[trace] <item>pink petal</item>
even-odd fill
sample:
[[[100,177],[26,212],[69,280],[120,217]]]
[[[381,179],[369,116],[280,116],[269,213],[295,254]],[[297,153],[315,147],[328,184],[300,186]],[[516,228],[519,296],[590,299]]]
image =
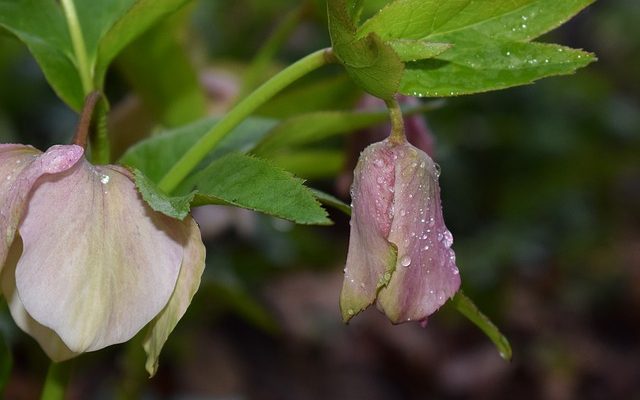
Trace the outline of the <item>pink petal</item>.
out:
[[[398,246],[398,254],[396,267],[388,285],[380,290],[378,297],[378,305],[394,323],[416,320],[423,320],[434,312],[456,293],[460,285],[460,277],[455,262],[455,255],[451,247],[453,237],[444,224],[438,181],[439,172],[435,164],[427,154],[407,143],[393,147],[394,154],[397,158],[395,177],[394,217],[388,239]]]
[[[55,332],[50,329],[43,326],[33,319],[26,311],[16,291],[15,278],[15,271],[18,260],[22,252],[22,241],[18,235],[10,250],[6,261],[6,265],[0,277],[0,288],[8,304],[10,312],[16,324],[24,331],[29,333],[39,343],[51,360],[58,362],[75,357],[78,354],[73,352],[66,346]]]
[[[203,244],[198,226],[190,216],[183,223],[189,227],[189,234],[176,287],[168,303],[159,315],[151,322],[149,331],[144,343],[144,348],[147,355],[146,368],[151,377],[156,374],[158,366],[158,359],[162,348],[168,337],[186,311],[199,287],[201,278],[205,265],[205,248]]]
[[[26,213],[19,229],[23,242],[24,250],[16,268],[16,281],[17,291],[27,312],[39,323],[55,331],[70,350],[76,353],[95,350],[130,339],[165,307],[175,287],[188,234],[184,224],[151,210],[140,197],[127,170],[114,166],[93,166],[83,159],[65,173],[43,177],[34,188]]]
[[[43,154],[38,150],[32,147],[18,144],[0,144],[0,232],[2,236],[0,243],[0,269],[1,269],[14,238],[17,226],[24,212],[27,199],[32,187],[40,177],[46,174],[54,174],[62,172],[72,167],[82,156],[84,152],[82,148],[76,145],[62,146],[53,146]]]
[[[345,322],[375,301],[378,290],[387,283],[396,264],[396,247],[387,240],[391,228],[393,212],[394,183],[396,178],[394,154],[387,141],[371,145],[362,152],[354,174],[354,182],[352,186],[352,210],[350,239],[340,303],[343,318]]]

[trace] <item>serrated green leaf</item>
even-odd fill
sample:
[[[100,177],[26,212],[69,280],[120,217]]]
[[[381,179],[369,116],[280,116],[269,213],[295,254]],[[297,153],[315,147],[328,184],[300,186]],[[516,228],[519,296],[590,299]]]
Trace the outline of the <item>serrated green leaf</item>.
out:
[[[117,66],[140,97],[145,105],[152,113],[157,121],[167,127],[182,125],[203,117],[205,113],[205,97],[195,69],[186,53],[184,45],[178,38],[186,16],[181,13],[165,20],[145,33],[124,49],[116,61]]]
[[[469,298],[460,290],[451,300],[455,308],[484,332],[487,336],[494,344],[498,350],[501,357],[506,360],[511,360],[512,354],[512,349],[508,340],[488,317],[482,313],[470,298]]]
[[[391,46],[383,42],[376,33],[370,33],[361,38],[355,38],[356,29],[345,0],[329,0],[328,5],[329,29],[334,53],[340,62],[344,65],[347,72],[355,83],[366,91],[377,97],[384,99],[389,99],[397,92],[404,67],[402,62]]]
[[[158,182],[181,156],[220,120],[216,117],[209,117],[179,128],[168,130],[138,143],[130,148],[120,159],[120,163],[139,169],[153,182]],[[263,136],[277,123],[273,120],[262,118],[248,118],[223,139],[217,148],[204,160],[202,165],[206,165],[210,161],[232,151],[246,152],[253,148]]]
[[[154,210],[176,219],[183,220],[189,213],[190,209],[190,205],[196,193],[192,192],[182,196],[170,196],[163,192],[139,170],[131,168],[134,175],[136,186],[143,198],[149,205]]]
[[[538,43],[514,42],[485,42],[479,41],[475,47],[470,45],[457,46],[436,58],[408,64],[400,89],[400,93],[416,96],[450,96],[475,93],[532,83],[537,79],[556,75],[569,74],[595,60],[594,56],[589,53],[556,45]]]
[[[178,193],[188,193],[197,190],[193,205],[218,204],[225,204],[249,209],[292,221],[301,224],[315,224],[324,225],[331,224],[326,212],[317,201],[309,189],[303,185],[303,180],[296,177],[264,160],[238,153],[231,153],[223,157],[216,159],[201,171],[186,179],[177,190]]]
[[[423,40],[401,39],[396,39],[388,42],[388,43],[394,50],[402,61],[416,61],[431,58],[441,54],[451,48],[451,44],[443,43],[430,42]]]

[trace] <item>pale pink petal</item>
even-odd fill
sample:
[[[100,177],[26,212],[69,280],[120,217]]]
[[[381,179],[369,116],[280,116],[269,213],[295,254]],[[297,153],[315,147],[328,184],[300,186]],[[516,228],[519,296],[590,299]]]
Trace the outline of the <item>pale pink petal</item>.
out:
[[[53,146],[43,154],[38,150],[32,147],[18,144],[0,144],[0,236],[0,269],[1,269],[14,238],[17,227],[25,209],[27,199],[32,187],[42,175],[62,172],[73,166],[83,156],[83,148],[74,145],[64,146]]]
[[[41,178],[33,190],[29,205],[19,229],[23,242],[24,250],[16,268],[16,283],[18,294],[27,312],[39,323],[55,331],[70,350],[76,352],[90,351],[129,340],[165,307],[174,289],[180,268],[187,234],[183,224],[151,210],[140,197],[127,170],[113,166],[93,166],[83,159],[66,172]]]
[[[186,311],[199,287],[201,278],[205,265],[205,248],[202,242],[200,231],[194,220],[189,216],[183,223],[189,226],[189,234],[176,287],[168,303],[159,315],[151,322],[149,331],[144,342],[144,348],[147,355],[146,368],[151,377],[156,374],[158,366],[158,359],[163,346],[166,340]]]
[[[395,323],[417,320],[423,320],[434,312],[456,293],[460,285],[460,277],[455,262],[455,256],[451,247],[453,240],[451,234],[444,224],[438,181],[439,172],[436,165],[426,153],[406,143],[394,147],[394,153],[397,158],[395,177],[394,217],[388,240],[398,245],[398,254],[396,268],[388,285],[380,290],[378,297],[378,307]]]
[[[388,282],[396,263],[396,248],[387,240],[391,227],[393,212],[393,190],[396,177],[393,149],[385,141],[370,146],[362,152],[354,173],[354,181],[352,187],[352,202],[351,231],[343,285],[340,301],[342,315],[345,322],[375,301],[378,290]]]
[[[68,348],[54,331],[40,324],[31,317],[26,311],[16,291],[15,278],[15,268],[22,252],[22,242],[18,234],[14,241],[7,258],[5,267],[0,275],[0,289],[7,302],[11,314],[16,324],[24,331],[29,333],[40,345],[51,360],[58,362],[78,356]]]

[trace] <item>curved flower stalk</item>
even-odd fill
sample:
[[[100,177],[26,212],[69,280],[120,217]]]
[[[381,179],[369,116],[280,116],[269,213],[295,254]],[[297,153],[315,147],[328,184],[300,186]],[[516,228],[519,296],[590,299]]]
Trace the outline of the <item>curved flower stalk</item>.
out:
[[[438,181],[439,168],[427,154],[413,146],[402,135],[400,139],[394,137],[371,145],[362,152],[354,173],[354,181],[352,187],[352,211],[350,241],[340,302],[343,318],[346,322],[375,301],[378,307],[394,323],[425,320],[456,293],[460,285],[459,273],[455,263],[455,255],[451,247],[453,239],[443,220]]]
[[[9,305],[12,316],[20,328],[35,338],[52,360],[60,361],[130,339],[151,322],[149,334],[145,345],[149,358],[147,368],[152,375],[155,371],[158,354],[168,335],[184,313],[198,287],[204,264],[204,249],[197,226],[190,216],[183,221],[173,219],[152,210],[138,194],[131,173],[123,167],[113,165],[93,166],[84,157],[84,149],[77,145],[56,145],[43,153],[29,146],[13,144],[0,145],[0,230],[3,234],[0,246],[0,287]]]

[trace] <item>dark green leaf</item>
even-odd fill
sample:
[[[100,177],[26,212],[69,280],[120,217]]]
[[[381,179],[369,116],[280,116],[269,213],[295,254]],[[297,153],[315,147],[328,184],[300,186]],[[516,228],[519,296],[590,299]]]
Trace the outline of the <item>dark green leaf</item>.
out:
[[[412,61],[421,60],[434,57],[448,50],[452,46],[447,43],[438,43],[421,40],[401,39],[396,39],[388,42],[388,43],[398,55],[402,61]]]
[[[178,38],[179,31],[183,23],[184,15],[178,15],[164,21],[146,32],[123,50],[122,54],[117,58],[117,64],[119,68],[157,120],[165,126],[170,127],[186,124],[204,116],[205,110],[205,97],[198,79],[196,71],[187,55],[183,44]]]
[[[437,58],[408,64],[402,82],[400,91],[405,94],[416,96],[449,96],[481,92],[531,83],[535,80],[545,77],[572,73],[576,69],[587,65],[595,59],[592,54],[556,45],[536,43],[510,42],[480,42],[473,46],[469,44],[454,47]]]
[[[74,64],[73,51],[66,23],[62,11],[56,2],[47,0],[0,0],[0,26],[13,34],[26,45],[42,69],[45,76],[59,97],[73,108],[79,110],[83,104],[84,95],[79,75]]]
[[[491,321],[488,317],[484,315],[470,299],[460,290],[451,300],[456,309],[472,322],[485,333],[494,344],[498,350],[501,357],[506,360],[511,360],[512,354],[511,346],[508,340]]]
[[[160,191],[153,182],[150,181],[143,173],[133,167],[132,169],[135,179],[136,185],[143,198],[150,206],[154,210],[176,219],[183,220],[188,214],[190,210],[190,205],[195,195],[193,192],[182,196],[170,196]]]
[[[218,122],[219,118],[207,118],[176,129],[169,130],[145,140],[131,147],[120,159],[121,163],[138,169],[144,173],[152,182],[158,182],[183,154]],[[274,120],[259,118],[249,118],[232,131],[207,158],[203,161],[203,165],[218,157],[231,151],[238,151],[245,152],[253,148],[258,141],[276,124]]]
[[[303,185],[303,181],[263,160],[238,153],[231,153],[223,157],[216,159],[205,168],[189,178],[178,188],[178,193],[189,193],[194,190],[198,191],[193,205],[216,204],[232,205],[257,211],[270,215],[286,219],[302,224],[315,224],[326,225],[332,223],[327,217],[326,211],[322,208],[308,188]]]

